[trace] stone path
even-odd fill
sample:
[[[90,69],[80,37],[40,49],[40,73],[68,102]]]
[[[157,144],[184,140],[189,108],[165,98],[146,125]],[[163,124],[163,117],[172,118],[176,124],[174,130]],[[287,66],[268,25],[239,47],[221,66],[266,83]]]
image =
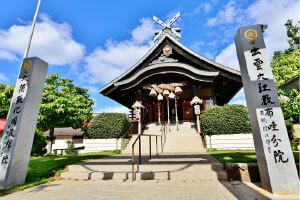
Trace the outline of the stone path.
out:
[[[285,196],[273,195],[263,190],[255,184],[249,183],[235,182],[231,183],[227,182],[227,175],[222,165],[214,158],[207,153],[202,146],[200,136],[192,132],[184,131],[181,133],[174,131],[167,135],[168,142],[164,153],[157,156],[153,155],[152,159],[150,159],[147,151],[149,147],[145,141],[143,148],[142,164],[136,174],[136,181],[132,182],[131,165],[131,144],[127,148],[122,154],[100,159],[89,161],[68,166],[68,172],[61,174],[63,180],[56,181],[31,188],[2,197],[0,199],[9,200],[84,200],[153,200],[232,200],[236,199],[247,200],[292,199],[299,199],[298,196]],[[191,125],[184,123],[188,128],[184,130],[189,130]],[[137,155],[134,160],[137,161]],[[135,164],[135,172],[137,167]]]
[[[233,182],[232,184],[225,181],[208,180],[202,181],[159,181],[155,180],[149,181],[138,181],[134,182],[128,181],[122,182],[114,180],[102,181],[62,180],[41,185],[8,195],[1,197],[1,200],[73,200],[155,200],[237,200],[268,200],[272,199],[289,200],[296,200],[300,197],[296,195],[283,196],[271,194],[263,190],[255,184],[251,183]]]
[[[158,156],[154,156],[149,160],[149,156],[143,155],[142,158],[142,165],[139,166],[139,170],[137,172],[137,165],[135,164],[136,180],[189,180],[193,181],[202,180],[227,180],[227,174],[224,169],[224,166],[206,152],[200,153],[182,153],[164,153]],[[111,179],[123,181],[131,180],[132,174],[131,155],[121,154],[105,158],[89,161],[68,166],[68,171],[60,175],[64,178],[102,180],[109,180]],[[138,157],[136,157],[135,159],[137,164]]]
[[[148,200],[187,200],[214,199],[219,200],[224,199],[228,200],[239,199],[235,195],[228,191],[227,187],[234,189],[231,185],[225,182],[211,181],[186,182],[180,181],[149,181],[125,182],[121,183],[118,181],[82,181],[66,180],[64,181],[56,181],[49,184],[45,184],[20,192],[18,192],[2,198],[6,200],[15,200],[19,199],[26,200],[54,200],[97,200],[118,200],[122,199],[131,200],[141,200],[139,199]]]

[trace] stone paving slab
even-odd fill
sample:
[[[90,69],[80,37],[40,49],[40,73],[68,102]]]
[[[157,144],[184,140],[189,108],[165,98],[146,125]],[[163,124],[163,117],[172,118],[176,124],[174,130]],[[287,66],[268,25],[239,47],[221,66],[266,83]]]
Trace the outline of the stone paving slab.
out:
[[[1,197],[1,200],[41,200],[39,199],[48,200],[102,200],[118,200],[122,199],[131,200],[203,200],[269,200],[295,200],[299,199],[299,195],[284,195],[272,194],[262,189],[260,183],[247,183],[235,181],[230,183],[226,181],[207,180],[189,181],[184,180],[178,181],[134,181],[136,182],[126,181],[122,182],[113,180],[106,181],[80,180],[74,179],[72,180],[62,180],[44,184],[18,192]]]
[[[238,193],[234,195],[226,188],[230,186],[233,191],[234,189],[232,186],[225,183],[225,186],[222,182],[214,181],[199,181],[195,182],[183,181],[148,181],[124,182],[109,180],[111,181],[86,181],[64,180],[62,181],[56,181],[49,184],[45,184],[11,194],[1,198],[4,200],[41,200],[39,199],[48,200],[83,200],[81,199],[90,200],[118,200],[122,199],[131,200],[178,200],[219,200],[224,199],[228,200],[243,199]]]

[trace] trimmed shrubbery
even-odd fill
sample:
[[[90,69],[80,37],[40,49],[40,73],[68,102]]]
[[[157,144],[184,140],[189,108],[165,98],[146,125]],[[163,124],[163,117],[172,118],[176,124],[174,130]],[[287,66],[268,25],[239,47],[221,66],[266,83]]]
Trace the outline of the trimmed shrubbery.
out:
[[[209,132],[211,131],[211,134],[216,134],[216,135],[225,134],[230,134],[247,133],[251,132],[249,117],[247,109],[244,106],[240,105],[225,105],[223,106],[216,106],[209,108],[206,110],[204,112],[201,116],[201,121],[204,135],[205,134],[210,134]]]
[[[42,156],[47,152],[46,147],[47,143],[46,142],[46,138],[43,134],[43,132],[37,129],[36,130],[34,135],[34,139],[32,147],[31,154],[33,156]]]
[[[87,134],[88,137],[92,139],[97,139],[114,138],[116,133],[120,134],[119,135],[119,136],[123,136],[129,128],[130,126],[130,122],[127,117],[126,114],[120,113],[100,113],[93,118],[88,125]]]

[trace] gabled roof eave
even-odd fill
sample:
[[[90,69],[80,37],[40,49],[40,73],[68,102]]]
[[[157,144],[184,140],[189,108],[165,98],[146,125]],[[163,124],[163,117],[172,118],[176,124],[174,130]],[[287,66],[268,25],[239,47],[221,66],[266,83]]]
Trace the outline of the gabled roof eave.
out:
[[[154,44],[152,48],[135,64],[122,74],[103,87],[99,89],[99,93],[101,93],[105,90],[111,86],[116,82],[117,82],[128,74],[141,64],[166,38],[168,38],[177,45],[181,48],[185,50],[185,51],[201,60],[202,60],[219,68],[223,70],[227,71],[236,75],[241,76],[241,75],[240,71],[227,67],[221,64],[215,62],[207,58],[200,55],[184,45],[174,38],[170,36],[167,34],[165,34],[158,42]]]
[[[157,47],[158,46],[163,42],[166,37],[168,37],[168,36],[166,33],[156,44],[155,43],[151,49],[150,47],[150,50],[135,64],[122,74],[118,77],[113,80],[109,83],[103,87],[99,89],[99,93],[103,92],[103,91],[109,87],[114,83],[118,81],[128,74],[141,64]]]
[[[231,68],[215,62],[207,58],[202,56],[199,54],[195,52],[191,49],[187,47],[174,38],[172,37],[167,37],[171,40],[176,44],[189,53],[194,56],[206,62],[222,69],[237,75],[241,76],[241,75],[240,71],[236,70]]]

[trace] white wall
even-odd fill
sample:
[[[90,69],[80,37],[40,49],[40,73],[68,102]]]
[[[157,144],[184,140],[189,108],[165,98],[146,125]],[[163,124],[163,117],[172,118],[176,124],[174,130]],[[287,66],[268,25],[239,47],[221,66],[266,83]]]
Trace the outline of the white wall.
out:
[[[75,147],[85,146],[85,150],[80,150],[79,154],[80,153],[97,152],[105,150],[121,150],[122,140],[123,139],[118,139],[117,141],[114,137],[113,139],[85,139],[83,140],[83,144],[75,144]]]
[[[75,147],[79,147],[84,146],[85,148],[84,150],[80,150],[79,153],[97,152],[107,150],[121,150],[121,148],[127,145],[128,141],[129,140],[119,138],[116,142],[116,138],[111,138],[113,139],[83,139],[83,143],[79,144],[75,144]],[[55,140],[55,144],[51,145],[53,150],[58,149],[64,149],[68,148],[67,141],[72,141],[72,137],[70,136],[57,136]],[[47,150],[49,144],[47,144]],[[58,151],[58,154],[60,154],[60,151]]]
[[[255,149],[254,145],[253,136],[252,134],[233,134],[231,135],[212,135],[211,138],[211,145],[210,142],[210,136],[207,136],[206,134],[206,140],[207,148],[224,149]]]

